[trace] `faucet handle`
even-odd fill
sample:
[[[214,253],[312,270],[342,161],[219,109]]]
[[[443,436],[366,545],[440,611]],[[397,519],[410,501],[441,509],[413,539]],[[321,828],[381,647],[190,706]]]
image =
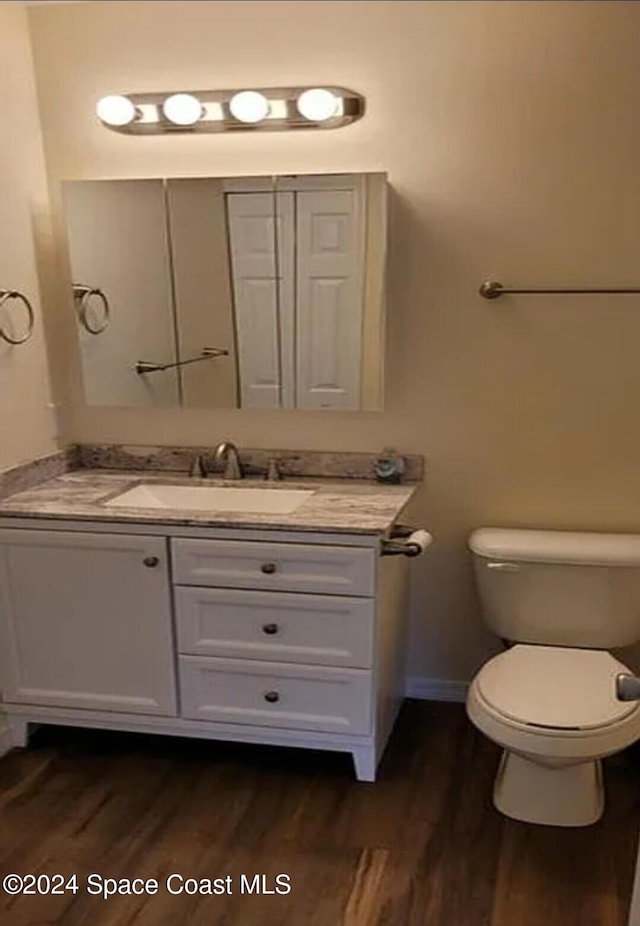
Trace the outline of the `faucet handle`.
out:
[[[615,678],[615,690],[616,698],[621,701],[636,701],[640,700],[640,677],[625,673],[618,673]]]
[[[270,458],[268,466],[268,470],[265,478],[269,481],[276,481],[281,479],[282,475],[279,468],[279,464],[277,458]]]
[[[189,473],[191,478],[207,478],[207,473],[203,458],[201,454],[197,454],[193,460]]]
[[[242,479],[242,473],[239,460],[237,453],[229,453],[228,456],[223,478],[228,479]]]

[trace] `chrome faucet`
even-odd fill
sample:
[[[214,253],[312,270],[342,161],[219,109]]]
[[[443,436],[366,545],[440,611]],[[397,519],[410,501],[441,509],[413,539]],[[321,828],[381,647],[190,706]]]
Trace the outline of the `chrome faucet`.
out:
[[[224,479],[243,479],[243,474],[238,452],[236,445],[230,441],[223,441],[216,446],[213,459],[215,464],[225,462]]]
[[[203,457],[201,454],[197,454],[194,458],[191,466],[189,472],[190,477],[195,478],[207,478],[207,472]]]

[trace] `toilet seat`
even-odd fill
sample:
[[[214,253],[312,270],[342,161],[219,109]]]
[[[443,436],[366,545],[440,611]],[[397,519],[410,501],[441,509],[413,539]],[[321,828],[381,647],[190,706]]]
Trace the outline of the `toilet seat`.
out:
[[[636,702],[619,702],[615,696],[615,675],[630,670],[606,651],[549,646],[519,644],[493,658],[483,666],[474,681],[476,693],[486,709],[505,724],[536,731],[569,735],[572,730],[587,735],[617,724],[639,711]]]
[[[601,758],[623,749],[640,738],[640,702],[615,701],[614,679],[618,672],[629,672],[628,667],[603,650],[578,650],[562,647],[519,644],[487,662],[471,682],[467,696],[467,714],[474,725],[493,741],[509,751],[534,758],[546,765]],[[587,715],[587,704],[593,712]]]

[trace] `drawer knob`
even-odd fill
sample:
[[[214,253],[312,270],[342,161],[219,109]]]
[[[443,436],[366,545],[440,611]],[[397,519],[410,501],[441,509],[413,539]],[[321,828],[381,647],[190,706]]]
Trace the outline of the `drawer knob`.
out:
[[[277,634],[279,630],[279,626],[275,623],[268,623],[262,626],[262,630],[265,634],[269,635],[273,635]]]
[[[267,574],[274,574],[277,569],[277,565],[274,563],[267,562],[269,563],[264,563],[260,566],[262,573]]]
[[[275,703],[279,701],[280,697],[279,693],[276,691],[269,691],[264,694],[264,700],[270,703]]]
[[[156,567],[159,563],[159,558],[155,556],[148,556],[143,559],[143,562],[146,567],[152,568]]]

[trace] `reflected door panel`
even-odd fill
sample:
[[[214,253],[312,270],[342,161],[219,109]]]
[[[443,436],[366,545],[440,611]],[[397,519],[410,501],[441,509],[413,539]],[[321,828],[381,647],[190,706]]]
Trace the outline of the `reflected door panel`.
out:
[[[364,228],[359,190],[300,192],[296,194],[297,240],[297,380],[296,406],[300,408],[359,408],[360,392],[362,344],[362,278],[364,239]]]
[[[293,365],[291,356],[292,330],[292,259],[290,255],[293,244],[293,196],[289,193],[276,194],[266,193],[227,193],[227,202],[234,299],[238,345],[238,364],[242,407],[267,408],[293,407],[292,379]],[[276,252],[276,227],[279,247]]]
[[[288,409],[295,407],[295,361],[294,350],[296,326],[295,282],[296,241],[295,236],[295,200],[293,194],[286,192],[277,192],[275,198],[277,241],[277,273],[278,277],[279,325],[281,396],[281,407]]]

